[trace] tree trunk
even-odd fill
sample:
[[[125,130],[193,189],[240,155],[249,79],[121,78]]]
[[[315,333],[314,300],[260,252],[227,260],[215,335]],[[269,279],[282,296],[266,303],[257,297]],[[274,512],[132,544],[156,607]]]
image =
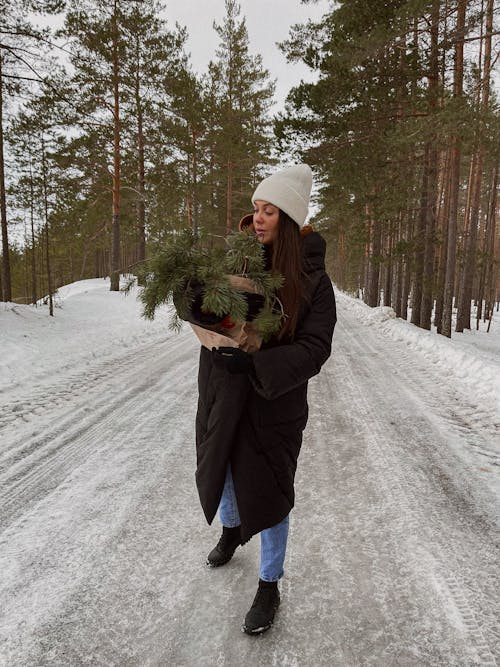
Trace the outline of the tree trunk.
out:
[[[471,329],[471,321],[470,316],[472,296],[472,290],[476,266],[477,244],[481,188],[481,178],[483,158],[483,148],[480,147],[475,160],[469,184],[470,194],[469,204],[468,227],[469,232],[465,244],[464,261],[461,279],[460,292],[457,316],[456,331],[461,332],[465,329]]]
[[[415,244],[415,268],[412,295],[412,306],[411,323],[420,326],[423,288],[425,249],[428,195],[429,160],[430,144],[426,143],[423,164],[421,190],[420,205],[414,238]]]
[[[493,171],[492,184],[487,215],[487,220],[485,238],[485,274],[484,278],[486,303],[484,316],[485,320],[491,318],[494,306],[495,288],[495,255],[496,227],[497,191],[498,185],[498,172],[499,168],[498,163]]]
[[[370,243],[368,259],[368,274],[366,288],[366,303],[372,307],[377,307],[379,302],[380,261],[382,233],[381,224],[377,224],[374,218],[373,209],[372,205],[367,205],[366,209],[368,218],[368,222],[370,229]]]
[[[42,170],[43,186],[44,206],[45,228],[45,252],[47,276],[47,287],[49,302],[49,312],[50,316],[54,316],[53,301],[53,290],[51,267],[50,251],[49,228],[48,195],[48,183],[47,164],[44,137],[42,132],[41,144],[42,150]]]
[[[135,97],[137,117],[137,195],[136,209],[138,238],[137,255],[136,261],[141,262],[145,260],[146,254],[145,221],[145,175],[144,152],[143,113],[140,91],[139,52],[139,40],[138,38],[136,43],[137,55],[137,64],[135,82]]]
[[[344,290],[346,286],[346,266],[345,243],[345,232],[342,230],[340,230],[339,235],[339,260],[338,277],[339,283],[342,287]]]
[[[433,146],[429,146],[429,158],[427,166],[427,176],[425,179],[427,190],[425,195],[426,203],[424,214],[425,240],[425,248],[423,254],[421,297],[420,315],[419,326],[430,331],[433,300],[434,261],[435,249],[436,205],[436,191],[435,187],[437,174],[437,151]]]
[[[470,184],[471,194],[470,198],[471,204],[469,222],[469,235],[466,244],[459,305],[457,316],[456,332],[461,332],[465,329],[471,329],[470,313],[472,294],[472,289],[476,265],[477,243],[480,209],[482,169],[484,156],[484,147],[482,136],[484,121],[480,116],[477,135],[478,147],[475,168],[472,173]],[[483,79],[480,108],[480,114],[486,112],[489,103],[491,59],[491,50],[493,23],[493,0],[488,0],[486,11],[485,47],[484,58]]]
[[[384,306],[390,307],[392,300],[392,291],[393,273],[392,250],[393,243],[392,232],[392,224],[389,224],[389,229],[387,243],[387,254],[385,268],[384,300]]]
[[[460,138],[457,133],[451,138],[450,155],[449,184],[446,196],[447,200],[448,215],[446,244],[447,248],[443,303],[442,325],[440,333],[451,338],[453,301],[455,290],[456,258],[457,244],[458,214],[461,151]],[[459,0],[457,11],[456,41],[454,59],[453,94],[454,99],[461,98],[463,90],[464,42],[464,35],[467,0]]]
[[[112,233],[111,242],[110,291],[119,291],[120,265],[120,157],[120,122],[119,99],[119,73],[118,50],[117,4],[117,0],[114,0],[112,20],[113,32],[113,74],[112,78],[113,82],[113,118],[114,136],[113,159],[112,198]]]
[[[442,327],[443,308],[447,250],[448,207],[449,200],[446,195],[449,189],[449,151],[447,151],[443,166],[440,190],[438,200],[439,204],[437,216],[439,231],[440,247],[438,273],[436,288],[436,301],[434,319],[434,323],[437,329],[437,333],[441,333]]]
[[[199,229],[198,210],[198,171],[197,148],[197,134],[194,128],[192,131],[192,147],[193,153],[192,176],[193,219],[193,231],[196,235]]]
[[[3,54],[0,46],[0,210],[2,233],[2,295],[3,301],[8,302],[12,300],[10,255],[8,237],[8,227],[6,201],[5,176],[3,124]]]
[[[233,193],[233,164],[229,158],[227,164],[227,178],[226,201],[226,233],[230,232],[233,226],[232,219]]]
[[[37,304],[37,289],[36,266],[35,244],[36,242],[35,238],[34,215],[35,202],[34,187],[32,168],[32,162],[30,158],[30,170],[29,174],[30,180],[30,215],[31,237],[31,300],[33,304]]]
[[[436,188],[438,169],[437,137],[432,134],[428,148],[427,177],[424,181],[426,187],[425,202],[425,248],[423,262],[422,285],[422,299],[420,311],[420,327],[430,331],[433,300],[434,261],[435,249],[436,223],[436,207],[437,193]],[[439,29],[439,17],[440,1],[434,1],[432,10],[431,29],[431,50],[428,79],[429,83],[429,111],[431,115],[435,113],[438,101],[439,77],[438,43]]]
[[[186,204],[187,224],[189,228],[193,229],[192,201],[191,198],[192,185],[191,166],[191,158],[188,151],[186,158]]]
[[[233,175],[233,165],[231,159],[228,159],[227,166],[227,184],[226,207],[226,233],[230,232],[232,228],[232,197]]]
[[[398,255],[396,269],[395,288],[394,309],[397,317],[402,317],[402,303],[403,283],[404,267],[403,256],[400,252]],[[399,215],[397,240],[400,244],[403,240],[403,215],[401,211]]]

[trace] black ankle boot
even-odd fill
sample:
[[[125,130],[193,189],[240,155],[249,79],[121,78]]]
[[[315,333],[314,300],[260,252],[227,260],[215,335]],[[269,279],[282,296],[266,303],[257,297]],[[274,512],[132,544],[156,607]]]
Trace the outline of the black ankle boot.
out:
[[[230,561],[236,549],[241,543],[240,525],[236,527],[232,528],[223,527],[223,531],[218,543],[212,551],[207,555],[207,565],[214,567],[222,566],[223,565]]]
[[[270,628],[273,623],[275,613],[280,603],[280,597],[277,582],[267,582],[259,579],[259,584],[256,596],[249,611],[246,615],[242,629],[245,633],[253,635],[261,634]]]

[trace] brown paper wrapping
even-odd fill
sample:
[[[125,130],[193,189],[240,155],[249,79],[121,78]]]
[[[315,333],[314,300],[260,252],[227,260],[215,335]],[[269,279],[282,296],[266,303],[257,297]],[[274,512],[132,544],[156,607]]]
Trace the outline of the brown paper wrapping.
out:
[[[262,339],[250,322],[239,322],[229,329],[222,329],[218,327],[207,328],[191,323],[191,327],[202,345],[210,350],[214,347],[238,347],[246,352],[255,352],[261,347]],[[257,286],[249,279],[242,276],[232,275],[227,275],[229,281],[234,288],[243,291],[254,293],[259,293]]]

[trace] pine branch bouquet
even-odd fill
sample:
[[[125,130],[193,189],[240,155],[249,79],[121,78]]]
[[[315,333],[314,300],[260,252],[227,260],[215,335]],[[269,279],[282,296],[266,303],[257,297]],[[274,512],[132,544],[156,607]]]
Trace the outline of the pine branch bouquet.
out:
[[[225,248],[212,244],[213,238],[200,236],[187,229],[172,237],[162,250],[141,268],[139,277],[142,288],[139,297],[143,304],[143,316],[153,320],[157,308],[162,304],[173,302],[175,310],[168,326],[179,331],[183,320],[188,320],[203,344],[210,348],[230,344],[252,352],[280,329],[284,315],[281,305],[276,295],[283,282],[282,275],[266,270],[264,247],[251,232],[230,233],[225,239]],[[200,299],[201,292],[201,312],[214,315],[215,324],[192,324],[192,310],[195,299]],[[258,302],[261,306],[251,322],[247,322],[249,295],[260,295]]]

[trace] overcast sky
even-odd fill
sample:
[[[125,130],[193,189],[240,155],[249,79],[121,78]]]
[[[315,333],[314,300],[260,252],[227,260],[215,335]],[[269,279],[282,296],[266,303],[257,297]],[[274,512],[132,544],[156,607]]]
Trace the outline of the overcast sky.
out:
[[[315,20],[321,17],[328,9],[328,0],[320,0],[315,4],[302,5],[299,0],[240,0],[241,16],[246,18],[251,53],[262,55],[264,65],[269,71],[272,79],[276,79],[275,106],[273,111],[282,110],[285,98],[290,88],[302,79],[311,80],[311,74],[307,67],[301,64],[288,64],[275,44],[288,38],[290,26],[296,23],[303,23],[309,18]],[[189,35],[187,47],[191,54],[192,66],[200,73],[206,71],[209,60],[214,58],[219,39],[213,28],[213,22],[222,23],[225,13],[225,0],[166,0],[166,18],[172,26],[176,21],[187,28]]]

